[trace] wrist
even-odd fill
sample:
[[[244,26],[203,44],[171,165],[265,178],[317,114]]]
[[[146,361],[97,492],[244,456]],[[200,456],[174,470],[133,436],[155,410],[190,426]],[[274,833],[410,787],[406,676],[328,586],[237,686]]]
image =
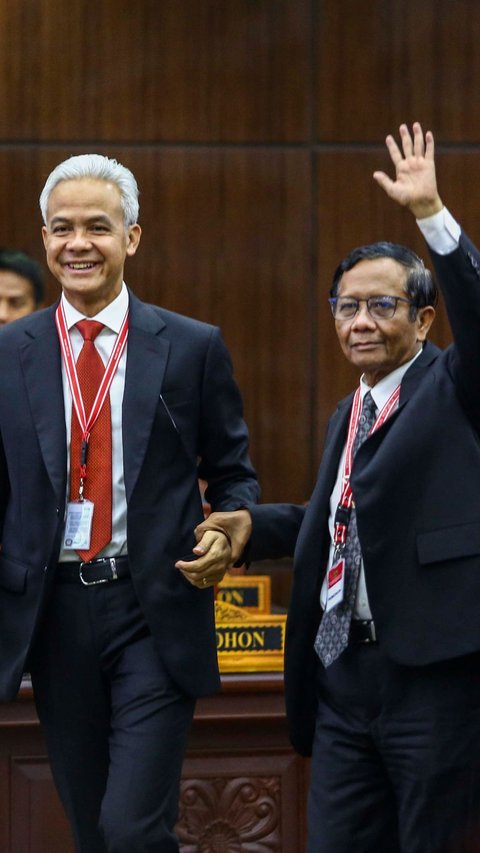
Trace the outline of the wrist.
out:
[[[427,218],[441,211],[444,206],[441,199],[438,195],[434,200],[423,200],[409,206],[409,209],[418,221],[419,220]]]

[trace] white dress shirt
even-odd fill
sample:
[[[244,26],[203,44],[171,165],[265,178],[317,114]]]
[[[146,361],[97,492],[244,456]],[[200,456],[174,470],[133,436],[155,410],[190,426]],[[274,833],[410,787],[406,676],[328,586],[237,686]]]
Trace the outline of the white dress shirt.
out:
[[[127,345],[122,354],[110,388],[111,419],[112,425],[112,541],[100,552],[101,556],[116,556],[127,553],[126,534],[126,516],[127,510],[124,479],[122,432],[122,410],[128,342],[127,338]],[[81,319],[93,319],[106,325],[96,337],[94,344],[104,363],[107,363],[115,344],[128,306],[128,292],[124,283],[118,297],[93,317],[87,318],[81,314],[62,296],[62,302],[74,357],[76,361],[83,345],[83,338],[79,330],[74,325]],[[69,497],[70,457],[70,443],[72,408],[72,398],[64,364],[62,358],[62,372],[67,444],[67,501]],[[75,561],[80,559],[74,550],[61,549],[59,561]],[[85,495],[88,499],[88,485]]]

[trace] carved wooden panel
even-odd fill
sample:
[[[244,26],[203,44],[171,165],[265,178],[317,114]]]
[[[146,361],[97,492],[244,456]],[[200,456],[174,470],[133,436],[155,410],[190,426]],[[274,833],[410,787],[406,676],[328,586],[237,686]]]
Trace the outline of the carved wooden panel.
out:
[[[299,760],[292,756],[232,756],[219,760],[210,758],[186,759],[181,787],[179,822],[177,827],[182,853],[281,853],[293,853],[298,848],[300,832],[299,817],[304,809],[299,799],[303,795],[296,766]]]

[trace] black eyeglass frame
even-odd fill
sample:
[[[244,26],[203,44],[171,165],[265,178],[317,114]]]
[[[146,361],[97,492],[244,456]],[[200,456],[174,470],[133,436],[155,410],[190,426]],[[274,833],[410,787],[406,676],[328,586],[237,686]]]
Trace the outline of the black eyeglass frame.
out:
[[[362,301],[366,303],[368,313],[375,319],[392,319],[396,312],[397,308],[398,302],[403,302],[411,306],[414,303],[410,300],[405,298],[391,295],[381,295],[377,296],[372,296],[365,299],[358,299],[354,297],[331,297],[328,299],[334,319],[341,321],[353,319],[357,314],[360,308]],[[391,302],[392,313],[382,316],[376,316],[372,313],[370,303],[379,300],[385,300]],[[337,317],[336,313],[336,309],[338,302],[343,299],[357,304],[355,310],[350,316]]]

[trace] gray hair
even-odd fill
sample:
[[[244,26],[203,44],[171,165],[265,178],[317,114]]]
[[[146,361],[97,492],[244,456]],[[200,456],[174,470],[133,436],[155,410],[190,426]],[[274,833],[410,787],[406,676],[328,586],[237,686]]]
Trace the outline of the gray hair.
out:
[[[55,167],[48,177],[40,196],[39,202],[44,224],[47,225],[47,211],[49,198],[53,189],[62,181],[88,178],[109,181],[117,185],[120,192],[125,228],[138,222],[139,205],[138,198],[139,192],[136,180],[132,172],[117,161],[98,154],[81,154],[83,155],[72,156]]]

